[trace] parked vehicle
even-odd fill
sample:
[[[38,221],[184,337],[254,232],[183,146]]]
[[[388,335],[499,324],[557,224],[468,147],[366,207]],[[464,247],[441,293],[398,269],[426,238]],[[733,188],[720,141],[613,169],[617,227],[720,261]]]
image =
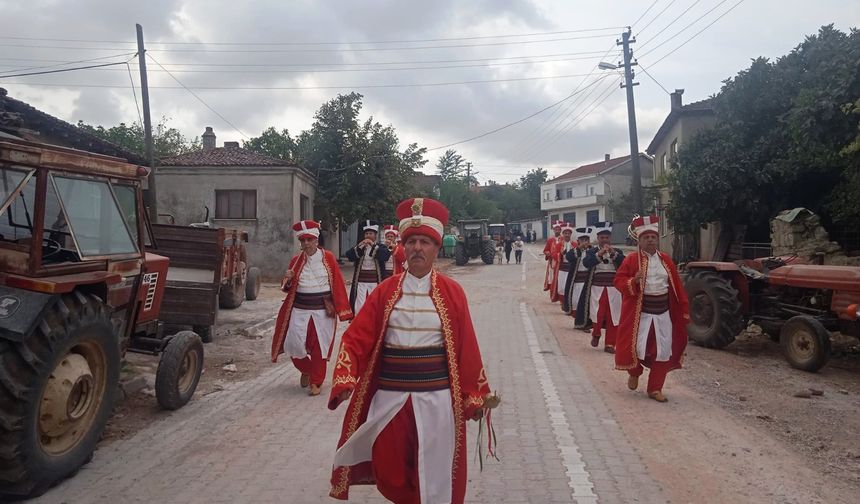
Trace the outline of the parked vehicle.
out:
[[[460,233],[457,238],[457,243],[454,250],[455,263],[458,265],[464,265],[472,258],[480,257],[485,264],[492,264],[495,257],[495,244],[488,232],[488,228],[487,219],[458,220],[458,228]]]
[[[494,242],[498,242],[500,240],[504,240],[508,232],[507,225],[505,224],[495,223],[497,224],[489,224],[488,228],[489,230],[489,234]]]
[[[685,287],[689,296],[691,321],[688,330],[691,340],[705,347],[722,348],[733,342],[737,334],[749,324],[754,323],[773,339],[780,342],[787,360],[793,367],[807,371],[816,371],[827,363],[831,350],[830,333],[835,331],[860,337],[860,310],[860,267],[803,264],[796,256],[737,261],[736,263],[716,262],[687,262]]]
[[[155,384],[157,402],[166,409],[177,409],[188,402],[196,389],[203,366],[204,350],[199,336],[190,330],[167,334],[160,316],[170,264],[168,258],[145,250],[147,244],[159,250],[147,224],[142,199],[141,181],[149,171],[116,158],[42,144],[11,140],[0,142],[0,363],[0,499],[36,495],[71,474],[90,459],[117,399],[121,360],[126,350],[160,357]]]

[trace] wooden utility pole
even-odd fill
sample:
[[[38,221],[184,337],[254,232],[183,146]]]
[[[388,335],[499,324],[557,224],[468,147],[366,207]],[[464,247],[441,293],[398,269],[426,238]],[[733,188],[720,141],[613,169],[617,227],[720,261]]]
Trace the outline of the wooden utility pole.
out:
[[[151,120],[148,89],[148,83],[146,67],[146,59],[143,35],[143,30],[141,24],[136,24],[139,67],[140,73],[145,141],[145,153],[147,161],[149,165],[149,174],[147,180],[147,189],[144,193],[144,202],[148,210],[150,218],[150,222],[157,223],[157,197],[155,171],[155,164]]]
[[[629,44],[636,42],[635,38],[631,38],[631,28],[622,34],[622,40],[617,42],[617,46],[622,44],[623,48],[625,83],[620,86],[626,89],[629,133],[631,154],[632,174],[632,186],[631,193],[636,211],[639,215],[643,215],[644,211],[641,178],[641,174],[637,131],[634,100],[633,87],[639,84],[632,82],[635,75],[631,67],[638,64],[632,60],[632,51]]]

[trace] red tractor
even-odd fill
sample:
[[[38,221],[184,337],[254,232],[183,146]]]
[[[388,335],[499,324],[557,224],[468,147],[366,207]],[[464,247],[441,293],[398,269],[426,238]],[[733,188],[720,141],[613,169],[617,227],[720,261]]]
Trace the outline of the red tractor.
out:
[[[722,348],[733,342],[736,336],[749,324],[756,324],[775,341],[780,342],[787,360],[793,367],[807,371],[817,371],[828,362],[831,350],[830,333],[838,331],[844,334],[860,337],[860,326],[858,322],[860,299],[860,267],[806,264],[795,256],[738,261],[734,263],[722,262],[687,262],[685,286],[690,300],[691,323],[688,327],[689,338],[699,345],[711,348]]]
[[[0,353],[0,499],[36,495],[71,474],[90,459],[116,402],[122,356],[128,351],[160,356],[155,383],[157,402],[166,409],[176,409],[188,402],[196,389],[203,365],[203,346],[199,336],[191,330],[168,334],[159,315],[169,273],[169,259],[160,254],[145,215],[140,184],[149,170],[115,158],[41,144],[10,140],[0,142]]]

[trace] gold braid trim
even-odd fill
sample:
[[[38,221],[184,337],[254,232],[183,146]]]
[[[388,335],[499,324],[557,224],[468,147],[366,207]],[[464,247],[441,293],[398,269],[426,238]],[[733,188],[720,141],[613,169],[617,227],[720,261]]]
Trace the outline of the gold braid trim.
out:
[[[462,449],[459,429],[465,428],[463,416],[464,411],[460,380],[460,375],[451,322],[448,309],[442,296],[438,284],[438,273],[432,269],[431,276],[431,296],[440,318],[446,345],[449,373],[451,396],[452,396],[456,435],[454,456],[452,470],[452,479],[455,478]]]
[[[631,350],[633,358],[633,365],[630,369],[638,366],[639,361],[637,348],[638,346],[638,336],[641,319],[641,315],[644,298],[644,289],[641,289],[637,297],[636,311],[634,320],[632,346]],[[643,260],[641,253],[637,258],[640,264],[640,269],[642,272],[642,278],[647,278],[648,260]],[[632,278],[630,281],[631,289],[632,290]]]
[[[384,313],[382,325],[379,336],[373,350],[366,370],[357,385],[357,389],[353,396],[354,401],[352,414],[348,424],[344,443],[351,437],[358,428],[363,404],[367,397],[367,391],[371,377],[374,373],[383,342],[385,333],[393,307],[402,295],[402,285],[405,275],[401,275],[394,293],[391,298],[387,301]],[[349,475],[352,470],[348,466],[342,468],[338,483],[332,487],[330,495],[334,496],[341,495],[349,488]]]
[[[336,377],[333,381],[333,386],[342,385],[353,385],[357,383],[357,379],[354,377],[348,375],[346,376],[340,376]]]
[[[467,400],[467,406],[475,406],[479,408],[483,406],[485,401],[482,397],[470,395]]]

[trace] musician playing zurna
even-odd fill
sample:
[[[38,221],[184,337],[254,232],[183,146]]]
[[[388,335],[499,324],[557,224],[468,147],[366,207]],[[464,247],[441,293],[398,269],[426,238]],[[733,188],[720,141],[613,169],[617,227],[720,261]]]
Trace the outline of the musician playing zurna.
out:
[[[349,299],[353,312],[357,315],[365,301],[368,294],[384,279],[385,265],[391,254],[388,248],[378,243],[379,224],[370,220],[365,220],[363,226],[363,239],[354,247],[346,252],[346,256],[354,265],[353,281],[351,286]]]
[[[617,330],[621,315],[621,293],[613,286],[617,268],[623,263],[624,253],[611,245],[613,222],[598,222],[593,226],[597,239],[597,246],[588,250],[582,264],[588,269],[588,278],[576,311],[576,327],[586,327],[589,317],[592,323],[591,347],[598,347],[604,328],[606,333],[603,351],[614,354]]]

